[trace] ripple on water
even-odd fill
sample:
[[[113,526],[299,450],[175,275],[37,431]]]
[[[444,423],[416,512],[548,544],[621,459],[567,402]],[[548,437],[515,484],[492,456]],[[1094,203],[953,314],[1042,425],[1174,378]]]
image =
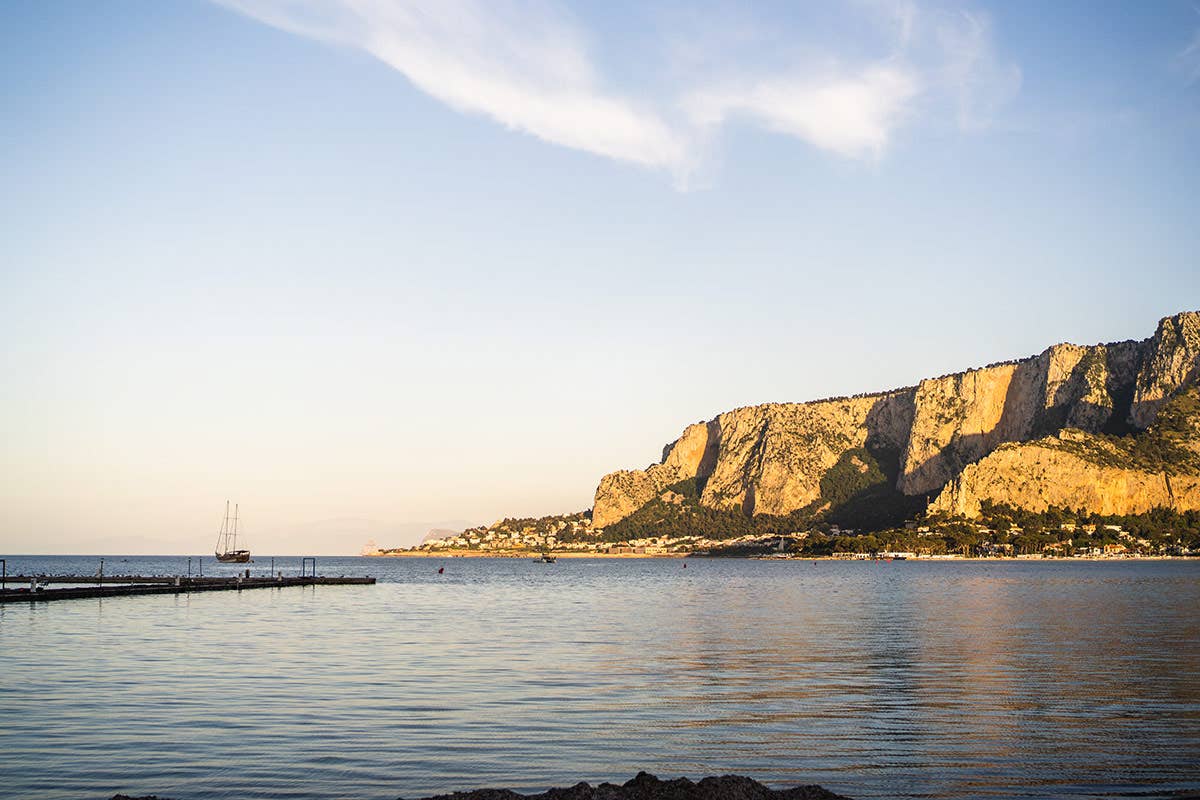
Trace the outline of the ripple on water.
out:
[[[674,561],[560,561],[554,568],[519,560],[326,559],[326,574],[379,574],[375,587],[327,587],[111,599],[0,607],[0,786],[14,797],[41,799],[153,792],[178,798],[395,798],[491,784],[533,792],[582,780],[626,779],[642,768],[668,776],[739,772],[776,785],[817,782],[856,798],[1109,796],[1200,787],[1200,565],[1174,562],[1102,564],[853,564],[690,560],[686,572]],[[10,566],[30,572],[93,571],[92,559],[11,559]],[[184,569],[185,559],[128,559],[128,570],[167,574]]]

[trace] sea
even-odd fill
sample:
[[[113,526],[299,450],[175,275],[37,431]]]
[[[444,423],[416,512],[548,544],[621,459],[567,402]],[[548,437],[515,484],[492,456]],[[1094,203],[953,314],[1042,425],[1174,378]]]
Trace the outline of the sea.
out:
[[[0,797],[49,800],[152,794],[182,800],[226,798],[415,798],[469,788],[506,787],[525,793],[579,782],[624,782],[643,769],[664,778],[741,773],[778,788],[815,783],[852,798],[1165,798],[1200,785],[1200,561],[1020,562],[832,562],[713,559],[561,559],[549,565],[527,559],[316,558],[318,574],[377,576],[377,585],[298,587],[0,605]],[[105,557],[104,574],[232,574],[243,568],[203,557]],[[7,573],[93,574],[98,557],[5,557]],[[255,556],[251,574],[299,573],[299,558]]]

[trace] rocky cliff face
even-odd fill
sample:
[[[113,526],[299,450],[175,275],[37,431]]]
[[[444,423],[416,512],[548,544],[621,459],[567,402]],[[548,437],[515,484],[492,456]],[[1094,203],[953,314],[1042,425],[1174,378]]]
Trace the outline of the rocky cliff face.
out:
[[[645,470],[611,472],[602,478],[596,493],[596,501],[593,508],[593,526],[603,527],[626,517],[666,491],[671,486],[681,481],[696,477],[702,470],[701,464],[716,458],[718,438],[709,433],[718,420],[708,423],[698,423],[687,427],[679,439],[665,447],[661,463],[652,465]]]
[[[969,464],[975,462],[1004,442],[1028,440],[1069,426],[1091,431],[1120,428],[1126,423],[1143,343],[1128,342],[1088,347],[1065,344],[1053,346],[1034,358],[920,382],[916,398],[917,411],[904,456],[903,472],[897,487],[906,494],[926,494],[937,490]]]
[[[1200,379],[1200,311],[1163,319],[1151,339],[1093,346],[1057,345],[1032,358],[922,381],[917,387],[861,397],[741,408],[688,427],[679,439],[665,448],[662,461],[644,470],[614,472],[602,478],[594,501],[593,524],[601,528],[623,519],[680,481],[695,480],[702,506],[781,515],[802,509],[820,510],[832,471],[855,453],[866,452],[883,464],[895,462],[894,489],[906,495],[937,495],[936,509],[978,513],[980,498],[1033,507],[1054,497],[1077,500],[1090,510],[1177,504],[1193,490],[1180,475],[1171,487],[1151,476],[1083,468],[1070,450],[1043,444],[1020,449],[1006,445],[1045,439],[1066,430],[1112,434],[1145,431],[1171,396]],[[1002,489],[1021,475],[1027,488]],[[1061,495],[1041,486],[1057,481]]]
[[[1181,387],[1194,384],[1200,376],[1200,313],[1192,312],[1162,319],[1154,336],[1143,345],[1145,350],[1137,376],[1131,411],[1131,421],[1134,427],[1144,430],[1152,424],[1159,409],[1168,398]]]
[[[953,478],[930,505],[928,511],[975,518],[984,502],[1001,503],[1041,513],[1051,507],[1081,509],[1105,515],[1141,514],[1160,507],[1183,511],[1200,509],[1200,390],[1193,386],[1165,401],[1153,426],[1139,439],[1107,437],[1072,428],[1032,442],[1006,443]]]
[[[1060,446],[1070,438],[1053,437],[1039,442],[1003,445],[978,463],[969,465],[939,495],[929,506],[929,513],[941,512],[966,517],[978,517],[983,502],[988,501],[1041,512],[1051,507],[1079,509],[1104,515],[1141,514],[1160,507],[1183,511],[1200,509],[1200,475],[1153,471],[1099,463]]]
[[[913,389],[884,394],[808,403],[756,405],[724,413],[709,422],[690,425],[679,439],[665,448],[663,461],[643,471],[619,471],[603,477],[593,506],[593,525],[600,528],[624,518],[680,481],[696,479],[702,506],[741,510],[747,513],[785,514],[808,505],[820,497],[820,480],[848,450],[864,447],[899,450],[913,418]]]

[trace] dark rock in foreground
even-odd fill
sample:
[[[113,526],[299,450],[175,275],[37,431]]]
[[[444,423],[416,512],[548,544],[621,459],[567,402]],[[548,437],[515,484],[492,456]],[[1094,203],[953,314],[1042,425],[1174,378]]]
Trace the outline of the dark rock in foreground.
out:
[[[780,790],[773,790],[747,777],[732,775],[704,778],[697,783],[685,778],[663,781],[645,772],[641,772],[623,785],[604,783],[594,787],[584,781],[568,788],[554,788],[542,794],[522,795],[507,789],[483,789],[435,796],[424,800],[850,800],[813,784]],[[152,795],[136,797],[118,794],[111,800],[169,800]]]
[[[584,781],[569,788],[554,788],[542,794],[522,795],[506,789],[485,789],[435,796],[424,800],[849,800],[815,785],[779,790],[773,790],[747,777],[732,775],[705,778],[696,783],[686,778],[664,781],[642,771],[636,777],[620,786],[606,782],[594,788]]]

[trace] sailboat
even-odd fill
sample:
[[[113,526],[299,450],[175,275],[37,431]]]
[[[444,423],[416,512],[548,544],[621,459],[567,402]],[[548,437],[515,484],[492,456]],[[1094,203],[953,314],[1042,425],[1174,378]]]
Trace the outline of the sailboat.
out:
[[[250,561],[250,551],[246,549],[237,549],[238,505],[234,503],[234,512],[232,520],[229,513],[229,501],[227,501],[225,513],[221,528],[219,533],[214,555],[219,562],[226,563],[246,563]]]

